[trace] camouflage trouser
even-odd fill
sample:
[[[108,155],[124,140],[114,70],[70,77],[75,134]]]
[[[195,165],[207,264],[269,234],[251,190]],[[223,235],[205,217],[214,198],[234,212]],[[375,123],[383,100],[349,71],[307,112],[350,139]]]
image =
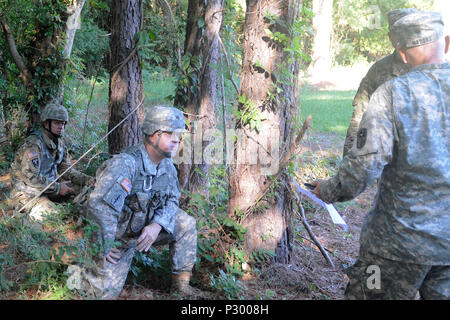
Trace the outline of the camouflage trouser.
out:
[[[450,299],[450,266],[434,266],[413,264],[390,260],[371,253],[366,253],[360,256],[353,266],[347,269],[347,274],[350,280],[345,291],[345,298],[349,300],[413,300],[419,292],[422,299],[433,300]]]
[[[343,158],[349,152],[351,148],[352,148],[357,136],[357,131],[358,131],[361,120],[366,110],[366,104],[358,103],[354,106],[352,117],[350,121],[349,128],[348,128],[344,144],[343,153]]]
[[[34,196],[25,192],[16,189],[11,192],[12,203],[13,203],[15,210],[19,210],[26,205],[24,209],[28,213],[30,217],[37,221],[42,222],[46,215],[55,215],[59,212],[57,207],[55,203],[65,202],[72,198],[79,193],[82,187],[78,185],[72,184],[71,187],[74,190],[73,193],[65,196],[56,196],[50,197],[42,195],[34,200]]]
[[[22,197],[18,197],[13,200],[15,209],[19,210],[25,205],[26,205],[25,209],[28,213],[30,217],[37,221],[42,222],[46,215],[55,215],[58,213],[58,209],[55,204],[55,203],[45,196],[42,196],[30,202],[34,198]]]
[[[75,289],[84,294],[90,298],[113,299],[118,297],[125,283],[136,249],[136,240],[127,243],[125,246],[121,248],[121,258],[117,264],[112,264],[106,261],[102,270],[87,270],[86,268],[75,265],[69,266],[67,273],[69,276],[67,283],[69,289]],[[155,242],[154,245],[170,244],[170,248],[172,267],[172,273],[177,273],[185,271],[191,272],[196,260],[197,236],[196,223],[195,219],[180,209],[176,214],[175,226],[173,235],[170,235],[166,232],[162,230]]]

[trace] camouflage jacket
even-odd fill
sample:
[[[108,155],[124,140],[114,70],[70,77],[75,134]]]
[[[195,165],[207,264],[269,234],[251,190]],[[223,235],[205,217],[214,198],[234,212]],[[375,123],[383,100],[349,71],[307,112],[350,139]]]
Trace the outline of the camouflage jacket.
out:
[[[45,134],[42,128],[33,133],[25,139],[24,143],[20,146],[15,155],[15,159],[11,166],[13,182],[13,192],[24,193],[31,197],[33,197],[40,193],[46,186],[55,180],[57,176],[69,168],[71,164],[70,158],[66,147],[62,139],[58,139],[57,145]],[[72,168],[61,178],[64,180],[69,180],[78,185],[86,185],[90,177]],[[55,196],[59,194],[60,186],[60,182],[56,182],[43,193],[47,195]]]
[[[402,61],[396,50],[391,54],[386,56],[373,64],[361,82],[353,101],[353,105],[360,104],[365,104],[364,110],[366,109],[370,98],[377,88],[384,83],[394,78],[405,74],[410,71],[410,67]]]
[[[113,241],[127,238],[132,239],[137,237],[145,226],[153,222],[158,223],[167,233],[172,234],[174,230],[175,218],[179,202],[180,192],[176,170],[171,159],[166,158],[157,166],[151,161],[143,144],[139,144],[130,148],[106,161],[102,165],[97,171],[96,177],[97,185],[90,195],[87,206],[87,216],[100,227],[98,236],[104,243],[106,252]]]
[[[393,53],[385,57],[373,64],[363,79],[362,79],[357,92],[353,100],[353,112],[344,145],[344,156],[346,155],[353,145],[353,143],[356,138],[356,134],[362,117],[367,108],[370,98],[377,88],[384,83],[398,76],[405,74],[411,70],[401,59],[396,50]]]
[[[418,66],[409,73],[383,84],[373,95],[358,131],[356,145],[343,160],[336,175],[321,184],[321,198],[327,202],[346,201],[355,197],[376,179],[380,179],[373,209],[366,218],[361,235],[361,249],[395,260],[419,264],[434,265],[450,265],[450,138],[448,129],[450,128],[450,62]]]

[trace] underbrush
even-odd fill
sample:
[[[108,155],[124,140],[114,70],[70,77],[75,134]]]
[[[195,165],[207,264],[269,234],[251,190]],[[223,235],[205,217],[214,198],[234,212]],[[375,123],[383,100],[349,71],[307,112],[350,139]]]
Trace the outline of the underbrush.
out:
[[[94,256],[99,252],[100,248],[89,240],[96,227],[89,222],[82,227],[77,222],[80,218],[75,208],[68,204],[66,205],[57,205],[59,214],[46,218],[42,224],[32,221],[27,214],[16,213],[9,215],[4,215],[0,221],[0,293],[10,297],[13,292],[18,299],[71,299],[76,298],[76,294],[70,292],[66,284],[67,276],[65,272],[68,266],[75,263],[92,264]]]

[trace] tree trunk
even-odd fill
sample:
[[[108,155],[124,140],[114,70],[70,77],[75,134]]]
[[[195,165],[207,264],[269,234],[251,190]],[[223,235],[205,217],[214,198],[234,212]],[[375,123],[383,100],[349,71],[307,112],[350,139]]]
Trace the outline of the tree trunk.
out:
[[[264,119],[259,125],[259,131],[252,130],[251,123],[241,121],[236,125],[238,138],[235,144],[233,163],[230,178],[228,216],[239,217],[244,227],[248,228],[245,239],[247,253],[260,249],[275,250],[277,261],[284,263],[289,262],[291,250],[290,246],[291,222],[289,210],[289,200],[287,194],[285,177],[281,174],[279,184],[271,194],[258,201],[261,193],[270,181],[270,176],[277,173],[280,158],[288,151],[293,139],[293,119],[297,113],[297,79],[300,65],[294,58],[292,63],[287,60],[290,53],[283,51],[286,45],[271,39],[266,30],[283,33],[290,39],[289,31],[286,27],[290,28],[298,15],[300,2],[292,0],[247,0],[247,10],[244,31],[243,54],[239,112],[244,113],[256,108],[260,117]],[[266,16],[266,12],[277,17],[282,23],[274,23]],[[273,90],[274,86],[282,90],[280,94]],[[290,79],[291,85],[281,79]],[[268,95],[268,91],[272,92],[272,97]],[[254,117],[256,122],[258,117]]]
[[[320,81],[326,77],[331,68],[332,59],[330,49],[330,44],[332,28],[332,20],[333,0],[313,0],[313,14],[314,12],[313,25],[314,33],[312,61],[308,69],[308,73],[312,77],[312,81]]]
[[[190,86],[199,88],[193,91],[188,90],[188,100],[185,106],[185,111],[191,115],[189,119],[192,125],[191,132],[191,139],[184,146],[184,152],[188,152],[189,156],[183,158],[183,163],[179,165],[179,179],[181,188],[194,192],[199,192],[206,195],[209,188],[209,169],[212,156],[205,158],[205,152],[210,144],[214,141],[214,137],[205,136],[205,133],[216,126],[215,112],[217,108],[217,92],[218,76],[217,67],[219,56],[219,44],[217,36],[221,28],[222,18],[223,0],[209,0],[204,9],[202,1],[189,1],[188,18],[185,46],[185,54],[202,57],[201,69],[194,76],[197,80],[197,86],[193,80]],[[199,17],[204,18],[204,35],[198,24]]]
[[[215,137],[205,135],[209,130],[216,127],[216,119],[215,115],[217,108],[218,69],[217,68],[219,56],[219,42],[217,37],[221,27],[222,21],[222,16],[223,0],[209,0],[206,7],[205,18],[205,28],[202,50],[203,62],[200,77],[200,103],[195,113],[201,116],[197,121],[198,125],[196,129],[195,135],[203,138],[199,141],[201,156],[197,157],[201,159],[201,163],[194,163],[190,170],[188,190],[192,192],[199,192],[206,195],[209,189],[209,172],[211,161],[215,155],[209,155],[207,149],[210,144],[214,142]]]
[[[76,30],[80,28],[80,18],[81,12],[86,1],[87,0],[76,0],[72,5],[68,7],[67,12],[69,16],[68,16],[66,24],[66,38],[64,47],[63,51],[63,55],[65,59],[70,59],[70,57],[76,32]],[[59,89],[59,94],[58,99],[59,103],[63,103],[64,91],[64,83],[62,83]]]
[[[110,46],[111,59],[110,66],[109,103],[108,109],[109,113],[108,131],[113,128],[136,108],[140,105],[144,96],[143,92],[142,69],[141,59],[137,50],[136,34],[141,30],[142,24],[142,0],[112,0],[110,8],[111,33]],[[119,153],[125,148],[141,142],[140,122],[144,116],[142,105],[138,110],[112,132],[108,137],[109,152],[112,154]]]
[[[202,28],[199,28],[198,19],[204,17],[205,6],[203,1],[190,0],[188,6],[188,15],[186,25],[186,36],[184,46],[184,60],[190,59],[189,64],[190,64],[189,71],[185,69],[179,71],[188,79],[186,84],[181,84],[185,88],[178,88],[178,93],[175,97],[174,104],[179,107],[183,108],[186,113],[193,114],[197,111],[197,107],[200,103],[200,97],[198,85],[200,75],[200,71],[195,65],[196,59],[201,58],[202,36]],[[194,161],[192,150],[192,140],[186,139],[183,144],[182,148],[183,160],[178,166],[178,176],[180,187],[185,191],[188,187],[190,170]],[[188,117],[189,123],[194,122],[195,118]],[[196,129],[191,128],[191,133]],[[182,195],[182,202],[184,198]]]

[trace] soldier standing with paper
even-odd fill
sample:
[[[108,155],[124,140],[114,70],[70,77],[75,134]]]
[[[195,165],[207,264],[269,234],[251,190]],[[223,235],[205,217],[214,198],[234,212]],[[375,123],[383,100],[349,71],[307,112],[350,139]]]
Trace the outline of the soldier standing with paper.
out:
[[[356,143],[342,162],[336,175],[327,181],[313,182],[316,186],[314,193],[327,203],[350,200],[358,195],[376,179],[380,179],[373,209],[366,217],[361,233],[359,258],[348,271],[349,281],[345,294],[347,299],[414,299],[418,291],[423,299],[450,299],[450,132],[450,64],[444,60],[449,47],[450,37],[443,37],[443,20],[438,12],[417,12],[401,18],[393,26],[393,30],[399,35],[397,47],[403,61],[413,68],[410,72],[387,82],[380,86],[373,95],[359,127]]]

